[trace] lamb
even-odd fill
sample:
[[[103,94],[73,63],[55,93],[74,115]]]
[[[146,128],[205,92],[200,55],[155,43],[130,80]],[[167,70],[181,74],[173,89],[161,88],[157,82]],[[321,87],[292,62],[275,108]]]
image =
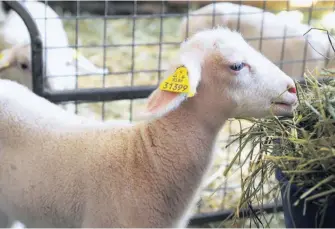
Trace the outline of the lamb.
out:
[[[76,121],[74,117],[65,113],[58,118],[48,110],[55,105],[36,95],[20,84],[7,80],[0,80],[0,134],[1,163],[0,168],[0,207],[2,211],[23,223],[28,227],[182,227],[186,226],[204,180],[212,163],[213,150],[218,133],[228,118],[249,116],[258,118],[273,114],[283,116],[292,114],[297,98],[293,80],[266,58],[246,43],[240,34],[225,28],[218,28],[200,31],[181,44],[179,52],[161,84],[148,98],[147,107],[144,114],[147,119],[132,125],[111,126],[102,122],[88,123]],[[44,109],[38,108],[43,103]],[[176,80],[180,85],[173,84]]]
[[[31,60],[31,56],[30,45],[19,45],[12,48],[6,49],[0,52],[0,79],[9,79],[24,85],[32,91],[32,83]],[[45,82],[49,88],[49,81]]]
[[[69,46],[68,36],[63,27],[63,23],[56,12],[49,6],[43,3],[34,0],[21,3],[33,17],[40,33],[44,48],[46,48],[43,53],[45,62],[45,68],[47,69],[48,73],[47,77],[53,78],[52,83],[53,90],[59,90],[76,89],[76,81],[75,76],[78,74],[107,74],[109,70],[96,67],[88,60]],[[20,16],[15,11],[11,10],[8,14],[0,30],[0,41],[1,49],[7,49],[17,46],[30,44],[30,36],[27,28]],[[76,62],[78,62],[78,71],[76,68]]]
[[[214,27],[218,25],[227,27],[231,29],[237,30],[243,35],[246,40],[250,39],[249,44],[266,56],[271,61],[278,65],[283,60],[282,70],[290,76],[296,79],[302,77],[305,70],[302,60],[307,59],[305,67],[311,71],[322,68],[329,62],[324,57],[334,58],[334,51],[332,51],[330,43],[325,32],[314,30],[303,36],[311,27],[305,24],[288,22],[282,19],[281,15],[278,16],[270,12],[266,12],[259,8],[246,5],[242,5],[226,2],[221,3],[215,3],[207,5],[197,10],[189,13],[189,19],[185,16],[180,24],[179,32],[184,39],[198,31]],[[308,39],[306,57],[304,55],[305,43]],[[332,60],[327,67],[331,68],[335,66]],[[285,29],[286,27],[286,38],[284,42]],[[262,27],[263,15],[264,17],[263,29]],[[284,52],[282,58],[282,50],[284,46]],[[294,62],[288,63],[290,61]]]
[[[31,59],[31,48],[30,44],[24,44],[20,45],[16,45],[10,48],[5,49],[0,52],[0,79],[8,79],[13,80],[28,87],[32,91],[32,73],[31,64],[32,66]],[[68,81],[67,77],[47,77],[45,81],[46,87],[48,89],[55,90],[59,89],[57,82],[63,81],[62,84],[66,86]],[[46,70],[46,75],[51,74],[49,67]]]
[[[0,79],[9,79],[24,85],[29,89],[32,90],[32,86],[31,51],[30,43],[25,45],[17,45],[11,48],[6,49],[0,52]],[[55,90],[59,89],[56,85],[68,85],[69,79],[66,77],[45,77],[45,89]],[[59,105],[64,109],[65,109],[73,113],[75,112],[75,105],[69,103]],[[46,75],[47,75],[51,72],[48,68]]]

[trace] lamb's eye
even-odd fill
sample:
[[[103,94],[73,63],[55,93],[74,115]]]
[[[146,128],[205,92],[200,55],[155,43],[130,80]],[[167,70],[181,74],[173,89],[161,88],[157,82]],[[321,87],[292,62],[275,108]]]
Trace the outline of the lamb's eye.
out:
[[[245,67],[245,64],[243,63],[234,63],[234,64],[229,66],[231,70],[232,69],[234,71],[239,71]]]
[[[21,69],[26,70],[28,67],[28,65],[24,63],[21,63],[20,66]]]

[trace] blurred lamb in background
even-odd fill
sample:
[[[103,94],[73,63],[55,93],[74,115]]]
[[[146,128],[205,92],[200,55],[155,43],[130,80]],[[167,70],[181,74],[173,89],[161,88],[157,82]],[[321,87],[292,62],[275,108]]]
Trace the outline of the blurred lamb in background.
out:
[[[19,83],[25,85],[28,89],[33,90],[32,79],[33,81],[32,72],[31,49],[30,44],[25,45],[16,45],[10,48],[3,50],[0,54],[0,79],[8,79]],[[52,77],[54,78],[49,77],[45,84],[45,89],[54,89],[54,85],[58,85],[58,77]],[[75,104],[59,104],[64,109],[70,111],[73,113],[75,112]],[[94,115],[92,112],[86,109],[84,112],[87,116],[93,117]],[[47,68],[47,75],[50,74],[50,70]],[[63,77],[65,83],[67,77]],[[65,84],[66,87],[71,84]]]
[[[225,3],[213,3],[189,13],[189,17],[184,17],[180,25],[180,30],[181,35],[184,39],[200,30],[214,27],[218,25],[225,26],[231,29],[238,30],[248,42],[253,47],[279,66],[282,59],[283,61],[282,70],[287,74],[293,78],[298,78],[302,77],[305,70],[303,65],[305,44],[308,39],[309,45],[307,42],[306,63],[305,67],[312,72],[316,67],[323,68],[328,61],[324,56],[334,58],[334,53],[331,49],[331,45],[325,32],[313,30],[304,36],[303,35],[312,27],[290,19],[293,17],[301,20],[302,15],[296,11],[290,12],[282,12],[278,15],[268,12],[256,7],[223,2]],[[334,62],[331,61],[327,67],[331,68],[335,66]],[[284,41],[285,31],[286,27],[286,38]],[[284,51],[282,57],[282,50]],[[291,61],[293,63],[286,63]]]
[[[47,85],[51,90],[64,90],[76,88],[76,75],[85,74],[106,74],[109,69],[98,68],[83,56],[76,53],[74,49],[69,47],[68,37],[63,27],[63,23],[56,12],[50,7],[43,3],[34,1],[21,2],[34,19],[40,32],[41,38],[43,43],[44,49],[43,53],[45,62],[44,68],[46,73]],[[30,36],[27,28],[20,16],[13,10],[6,11],[3,6],[0,18],[2,25],[0,29],[0,49],[7,49],[0,58],[7,59],[12,59],[6,54],[14,56],[13,53],[17,56],[25,56],[29,58],[30,63]],[[74,113],[74,105],[70,104],[65,107]],[[12,70],[17,72],[25,69],[13,69],[14,68],[20,68],[20,66],[12,66]],[[19,79],[28,83],[31,78],[29,75],[29,79]],[[78,69],[76,69],[76,60],[78,60]],[[10,73],[9,77],[13,76]]]
[[[26,45],[18,45],[11,48],[5,49],[0,53],[0,79],[7,79],[12,80],[24,85],[32,91],[32,82],[31,59],[31,55],[30,44]],[[46,87],[49,88],[48,81]]]

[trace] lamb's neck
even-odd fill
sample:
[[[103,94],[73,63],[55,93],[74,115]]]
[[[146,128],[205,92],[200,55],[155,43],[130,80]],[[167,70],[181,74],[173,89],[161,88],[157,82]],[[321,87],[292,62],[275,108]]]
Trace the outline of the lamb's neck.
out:
[[[160,156],[171,157],[170,161],[176,165],[181,163],[185,165],[189,165],[194,164],[198,168],[204,169],[207,165],[208,160],[211,156],[212,149],[219,131],[226,120],[223,118],[219,119],[222,121],[215,121],[215,113],[212,117],[208,117],[209,114],[200,109],[199,111],[192,109],[186,104],[181,106],[176,110],[171,112],[164,116],[153,121],[147,125],[147,129],[151,136],[153,144],[152,147],[151,152],[155,152]],[[213,119],[215,123],[210,123]]]
[[[218,133],[220,124],[214,125],[213,124],[214,128],[191,111],[183,106],[175,111],[171,112],[165,116],[153,121],[151,125],[148,125],[148,129],[152,131],[154,140],[156,137],[157,141],[162,143],[165,150],[160,150],[157,152],[166,152],[166,148],[169,144],[169,148],[175,148],[171,145],[178,147],[178,152],[175,152],[176,149],[171,151],[176,155],[180,154],[187,156],[198,154],[198,156],[203,153],[201,149],[205,147],[209,149],[211,148],[215,140]],[[207,150],[205,154],[206,156],[210,153]]]
[[[160,191],[166,198],[168,202],[159,203],[159,205],[164,206],[166,211],[166,215],[170,215],[172,218],[176,218],[185,212],[190,205],[192,199],[199,189],[202,180],[209,168],[213,154],[213,147],[220,128],[210,128],[200,119],[186,109],[180,108],[172,112],[165,116],[147,124],[142,130],[141,137],[150,140],[145,143],[144,152],[148,153],[149,162],[151,170],[151,174],[157,182]]]

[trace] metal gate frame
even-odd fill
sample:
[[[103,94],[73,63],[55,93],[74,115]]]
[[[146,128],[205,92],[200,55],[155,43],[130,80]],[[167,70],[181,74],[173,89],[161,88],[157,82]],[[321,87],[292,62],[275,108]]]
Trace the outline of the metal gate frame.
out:
[[[157,86],[144,86],[105,88],[79,89],[56,92],[44,88],[43,46],[38,28],[34,20],[29,12],[27,12],[20,2],[13,0],[15,1],[3,1],[7,6],[18,14],[24,22],[30,35],[31,43],[32,74],[33,78],[33,92],[38,95],[45,98],[51,102],[56,103],[72,101],[85,102],[96,102],[147,98],[156,87]],[[192,217],[189,223],[189,226],[197,226],[209,223],[218,222],[231,219],[234,214],[234,210],[225,210],[214,212],[197,214]],[[269,204],[262,207],[251,207],[248,209],[241,209],[238,213],[243,217],[250,218],[259,213],[268,214],[282,212],[282,205]],[[299,82],[304,82],[304,80],[300,80]]]

